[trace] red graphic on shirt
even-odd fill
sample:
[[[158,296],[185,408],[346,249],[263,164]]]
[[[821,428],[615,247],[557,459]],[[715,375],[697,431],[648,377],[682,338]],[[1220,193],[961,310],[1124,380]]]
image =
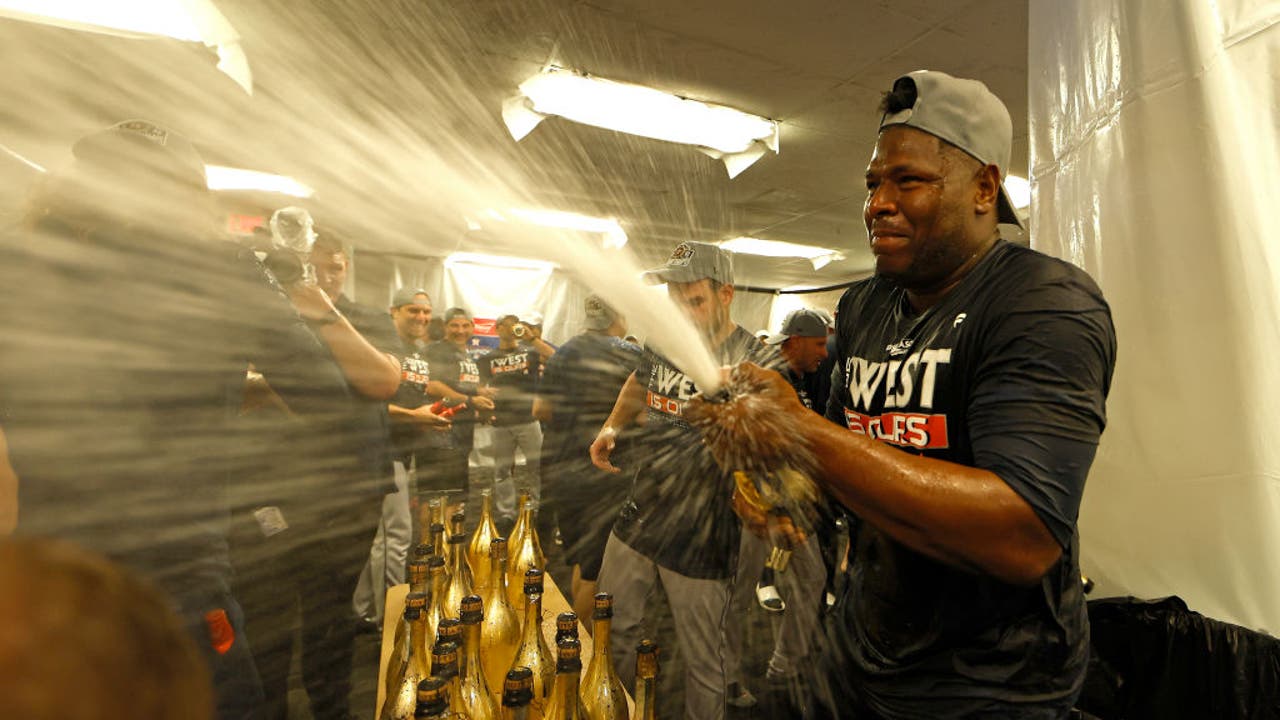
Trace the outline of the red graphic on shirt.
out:
[[[204,618],[209,631],[211,647],[220,655],[226,654],[233,646],[235,639],[235,632],[224,609],[219,608],[205,613]]]
[[[934,450],[948,448],[947,417],[943,414],[929,414],[902,412],[888,412],[878,416],[868,416],[846,408],[844,412],[848,428],[852,431],[895,445],[923,450]]]
[[[678,416],[682,415],[682,402],[678,400],[655,393],[652,391],[646,391],[646,400],[648,407],[658,411],[669,415]]]

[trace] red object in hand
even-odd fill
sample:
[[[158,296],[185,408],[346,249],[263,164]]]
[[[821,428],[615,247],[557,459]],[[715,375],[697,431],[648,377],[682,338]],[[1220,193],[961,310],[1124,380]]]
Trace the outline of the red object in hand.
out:
[[[449,406],[445,400],[440,400],[430,406],[429,411],[434,414],[443,419],[447,419],[451,417],[461,410],[467,408],[467,402],[462,402],[453,406]]]
[[[205,613],[204,618],[209,631],[211,647],[220,655],[226,654],[232,647],[235,641],[235,633],[224,609],[219,608]]]

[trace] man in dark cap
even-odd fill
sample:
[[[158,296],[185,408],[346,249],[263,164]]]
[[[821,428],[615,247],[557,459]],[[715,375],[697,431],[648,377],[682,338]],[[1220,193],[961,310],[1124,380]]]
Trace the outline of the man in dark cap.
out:
[[[806,410],[782,376],[746,366],[740,370],[756,398],[734,421],[749,426],[756,406],[794,427],[793,436],[755,445],[761,459],[783,462],[803,442],[814,480],[858,520],[849,561],[848,591],[827,632],[825,655],[832,668],[833,713],[845,718],[1066,718],[1083,684],[1088,654],[1088,626],[1079,567],[1078,512],[1088,471],[1105,423],[1105,402],[1114,366],[1117,342],[1108,307],[1093,279],[1071,264],[1001,240],[998,223],[1019,223],[1001,183],[1010,156],[1011,122],[1005,106],[980,82],[920,70],[899,78],[885,99],[877,144],[866,171],[867,197],[863,213],[877,274],[850,287],[838,304],[836,380],[826,422]],[[689,409],[698,422],[716,423],[725,408],[704,402]]]

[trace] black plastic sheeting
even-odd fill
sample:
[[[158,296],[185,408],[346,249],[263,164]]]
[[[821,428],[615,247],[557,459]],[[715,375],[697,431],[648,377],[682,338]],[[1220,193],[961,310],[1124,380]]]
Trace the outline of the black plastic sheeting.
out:
[[[1088,602],[1091,631],[1092,655],[1083,693],[1076,707],[1102,720],[1178,720],[1256,720],[1280,718],[1280,640],[1236,625],[1209,619],[1189,610],[1184,601],[1175,596],[1149,602],[1132,598],[1101,599]]]

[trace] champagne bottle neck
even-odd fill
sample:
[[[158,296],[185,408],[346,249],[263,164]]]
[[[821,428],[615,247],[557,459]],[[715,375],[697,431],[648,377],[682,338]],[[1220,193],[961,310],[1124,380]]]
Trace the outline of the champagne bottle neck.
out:
[[[463,635],[467,672],[480,673],[481,627],[479,623],[464,624]]]
[[[635,716],[636,720],[654,720],[656,703],[655,693],[656,689],[656,678],[636,678]]]
[[[594,656],[601,659],[603,661],[609,659],[609,654],[611,641],[610,637],[611,629],[611,619],[602,619],[596,618],[593,623],[593,646]],[[604,665],[612,668],[612,662],[605,662]]]
[[[540,595],[535,594],[526,596],[527,598],[524,622],[525,636],[536,639],[536,634],[541,631],[542,600]]]

